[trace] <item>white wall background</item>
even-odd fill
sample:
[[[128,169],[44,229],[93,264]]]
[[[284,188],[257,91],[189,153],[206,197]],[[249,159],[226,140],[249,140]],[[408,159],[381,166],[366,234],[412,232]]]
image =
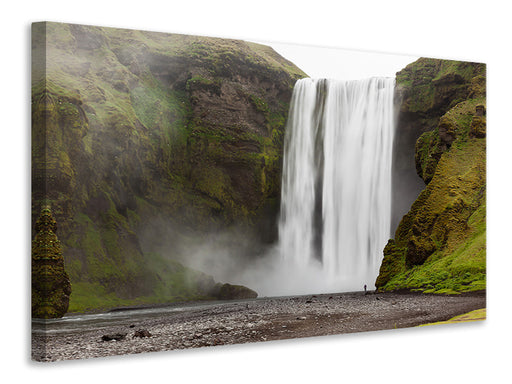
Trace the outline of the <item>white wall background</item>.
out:
[[[403,383],[493,382],[510,380],[511,305],[510,296],[511,251],[510,166],[511,129],[509,88],[511,67],[509,11],[506,2],[458,1],[332,1],[268,1],[182,0],[107,1],[92,0],[82,1],[10,1],[3,4],[1,31],[2,46],[1,140],[2,188],[1,223],[2,297],[1,356],[2,380],[22,382],[66,382],[70,383],[121,382],[268,383]],[[42,20],[86,24],[310,45],[484,62],[488,63],[488,203],[488,320],[483,323],[422,329],[413,329],[204,349],[49,364],[30,363],[29,285],[30,269],[30,175],[30,22]]]

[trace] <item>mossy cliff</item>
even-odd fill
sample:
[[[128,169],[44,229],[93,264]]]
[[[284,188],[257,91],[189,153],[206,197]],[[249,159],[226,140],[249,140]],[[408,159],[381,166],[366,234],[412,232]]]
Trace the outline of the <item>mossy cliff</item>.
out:
[[[426,58],[421,58],[407,66],[396,75],[396,84],[397,126],[394,147],[393,172],[393,186],[394,192],[392,226],[394,231],[403,216],[409,209],[412,204],[424,187],[422,180],[416,177],[415,150],[415,143],[423,133],[432,131],[437,128],[440,118],[458,103],[466,100],[485,96],[485,64]]]
[[[399,224],[394,239],[390,239],[384,250],[384,258],[376,284],[379,290],[412,289],[426,292],[451,293],[485,289],[486,273],[486,172],[485,65],[432,59],[420,59],[397,74],[397,83],[404,93],[402,113],[416,114],[416,118],[406,120],[406,124],[412,129],[422,133],[416,141],[414,159],[416,171],[426,185]]]
[[[269,223],[275,223],[278,206],[283,131],[293,86],[296,80],[306,75],[268,47],[242,41],[54,23],[35,23],[32,36],[33,219],[37,217],[43,202],[49,202],[58,223],[63,254],[73,288],[70,310],[144,302],[177,300],[204,297],[214,285],[212,278],[184,267],[177,260],[187,263],[184,244],[196,242],[208,233],[234,228],[261,243],[275,239],[276,231]]]

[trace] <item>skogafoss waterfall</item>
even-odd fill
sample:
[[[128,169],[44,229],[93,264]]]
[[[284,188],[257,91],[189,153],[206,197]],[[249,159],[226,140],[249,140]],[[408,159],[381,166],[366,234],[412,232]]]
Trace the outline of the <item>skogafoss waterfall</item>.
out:
[[[301,280],[294,283],[306,287],[310,281],[310,293],[319,292],[361,290],[365,284],[372,290],[378,274],[384,248],[390,236],[391,204],[391,170],[394,127],[393,100],[395,79],[391,78],[373,78],[356,81],[344,81],[306,78],[298,81],[294,88],[285,136],[279,233],[279,252],[287,278]]]

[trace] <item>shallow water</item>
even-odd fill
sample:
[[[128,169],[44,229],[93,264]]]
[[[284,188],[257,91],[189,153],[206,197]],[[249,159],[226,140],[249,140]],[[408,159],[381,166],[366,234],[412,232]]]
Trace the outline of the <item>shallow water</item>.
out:
[[[101,313],[70,314],[58,319],[32,319],[32,333],[37,334],[45,335],[52,334],[61,334],[78,332],[92,330],[112,328],[112,326],[127,326],[141,321],[159,317],[163,315],[170,315],[190,311],[195,311],[207,309],[214,306],[218,306],[224,304],[233,304],[233,302],[228,303],[216,301],[205,303],[183,303],[166,306],[153,307],[149,308],[136,308],[113,310]]]

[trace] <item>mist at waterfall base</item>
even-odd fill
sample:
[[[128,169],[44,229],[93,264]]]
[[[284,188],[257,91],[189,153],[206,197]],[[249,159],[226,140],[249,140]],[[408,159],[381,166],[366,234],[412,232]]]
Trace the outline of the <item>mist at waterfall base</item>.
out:
[[[241,265],[235,251],[214,241],[204,246],[197,244],[189,259],[195,267],[213,275],[216,280],[245,285],[257,291],[260,297],[355,291],[361,291],[366,284],[368,289],[374,289],[386,243],[390,237],[391,213],[391,174],[394,127],[394,78],[375,78],[347,81],[307,78],[298,81],[294,89],[285,133],[278,242],[266,250],[263,256],[252,258],[252,262]]]

